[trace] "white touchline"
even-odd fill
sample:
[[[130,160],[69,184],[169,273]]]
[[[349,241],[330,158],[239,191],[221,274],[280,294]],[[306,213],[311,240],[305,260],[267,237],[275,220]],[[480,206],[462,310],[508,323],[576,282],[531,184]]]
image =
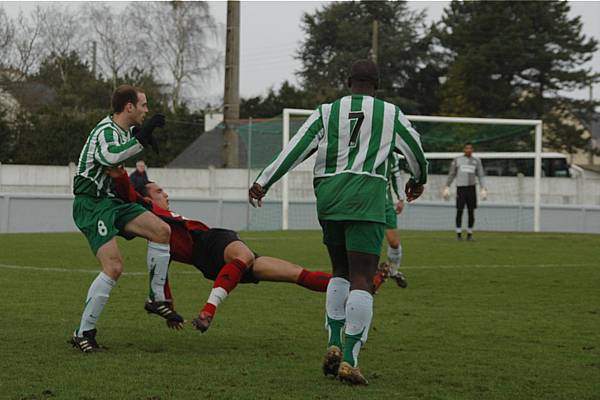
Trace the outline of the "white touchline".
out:
[[[571,263],[569,264],[476,264],[454,265],[443,265],[401,266],[400,270],[437,269],[466,269],[473,268],[477,269],[500,268],[572,268],[581,267],[600,266],[598,263]],[[98,269],[86,269],[43,267],[20,265],[0,264],[0,268],[18,270],[28,270],[46,272],[77,273],[97,274],[101,271]],[[147,276],[148,272],[139,272],[122,272],[126,276]],[[197,274],[200,272],[195,270],[189,271],[174,270],[169,273],[178,274]],[[313,265],[315,267],[327,267],[329,266]]]
[[[8,269],[21,270],[28,270],[46,272],[78,273],[82,273],[97,274],[100,272],[100,269],[79,269],[47,267],[43,267],[20,265],[0,264],[0,268]],[[129,276],[146,276],[149,274],[146,272],[123,272],[122,275]],[[178,274],[198,274],[200,271],[172,271],[173,273]]]

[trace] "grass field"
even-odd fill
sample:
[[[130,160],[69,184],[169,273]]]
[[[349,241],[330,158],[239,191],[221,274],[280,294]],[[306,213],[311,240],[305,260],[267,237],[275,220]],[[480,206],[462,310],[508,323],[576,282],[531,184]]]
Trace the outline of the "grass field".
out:
[[[99,269],[81,234],[0,235],[0,399],[394,399],[600,399],[600,235],[478,233],[476,243],[456,242],[451,232],[403,232],[405,270],[410,286],[403,291],[389,281],[375,298],[375,314],[369,341],[361,354],[360,367],[370,380],[369,387],[351,387],[321,376],[320,363],[327,339],[323,329],[324,295],[289,284],[240,285],[222,306],[210,330],[205,335],[188,328],[180,332],[168,330],[160,318],[142,312],[147,289],[144,241],[121,242],[127,271],[115,289],[99,323],[99,342],[110,349],[108,353],[85,355],[75,351],[66,342],[80,317],[87,288]],[[241,236],[259,253],[289,259],[310,269],[329,270],[328,262],[318,231],[246,233]],[[212,285],[191,267],[173,263],[171,279],[178,310],[190,319],[201,308]]]

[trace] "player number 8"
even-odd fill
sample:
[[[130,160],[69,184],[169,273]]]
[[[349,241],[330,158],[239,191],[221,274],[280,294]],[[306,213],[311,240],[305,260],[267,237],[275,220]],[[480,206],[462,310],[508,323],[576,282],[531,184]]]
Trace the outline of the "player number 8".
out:
[[[97,225],[98,231],[98,233],[102,236],[106,236],[108,232],[108,230],[105,224],[102,220],[99,220]]]

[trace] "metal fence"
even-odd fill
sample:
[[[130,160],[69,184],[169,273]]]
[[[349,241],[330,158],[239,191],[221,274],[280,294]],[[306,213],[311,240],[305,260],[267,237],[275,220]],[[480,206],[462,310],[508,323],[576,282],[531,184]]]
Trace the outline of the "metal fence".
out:
[[[71,232],[77,230],[72,219],[72,196],[61,194],[5,194],[0,194],[0,233],[49,232]],[[266,201],[260,209],[250,208],[245,200],[233,200],[189,197],[170,198],[172,210],[191,219],[198,219],[213,227],[223,227],[236,230],[279,230],[281,226],[281,201]],[[541,210],[542,216],[541,232],[549,232],[600,233],[600,206],[560,205],[543,205]],[[477,230],[510,231],[531,231],[533,216],[533,205],[499,204],[482,204],[478,210],[476,226]],[[413,204],[408,204],[399,218],[400,229],[432,230],[452,230],[454,225],[454,208],[452,203],[435,201],[420,201]],[[316,209],[314,201],[290,201],[289,229],[318,229],[319,225],[316,216]]]

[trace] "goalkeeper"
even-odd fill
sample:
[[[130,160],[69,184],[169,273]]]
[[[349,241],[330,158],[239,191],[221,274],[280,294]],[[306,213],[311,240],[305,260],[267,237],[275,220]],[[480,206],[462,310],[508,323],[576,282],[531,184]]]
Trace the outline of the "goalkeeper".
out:
[[[412,202],[422,194],[427,178],[427,164],[420,142],[420,137],[397,106],[374,97],[379,83],[378,67],[371,60],[358,60],[351,67],[348,83],[351,93],[329,104],[322,104],[315,110],[279,155],[259,174],[249,192],[250,203],[260,205],[269,188],[287,172],[316,152],[313,183],[317,202],[317,213],[323,232],[323,241],[328,250],[333,270],[333,277],[328,284],[326,300],[326,318],[329,335],[328,346],[323,364],[323,373],[336,375],[342,380],[364,385],[368,383],[358,367],[358,356],[362,345],[366,342],[373,313],[372,281],[377,269],[385,227],[385,200],[390,157],[394,151],[403,152],[413,176],[406,185],[407,200]],[[345,334],[343,345],[341,340],[343,329]]]
[[[448,200],[450,196],[449,187],[455,179],[457,188],[456,207],[456,232],[458,240],[462,240],[462,214],[466,204],[468,211],[468,217],[467,240],[472,240],[473,228],[475,221],[475,210],[477,207],[476,184],[476,177],[478,178],[481,189],[480,193],[482,200],[487,200],[487,190],[484,183],[484,171],[481,160],[477,157],[473,157],[473,147],[472,143],[465,143],[463,150],[465,154],[456,158],[452,161],[449,172],[446,185],[443,191],[443,199]]]

